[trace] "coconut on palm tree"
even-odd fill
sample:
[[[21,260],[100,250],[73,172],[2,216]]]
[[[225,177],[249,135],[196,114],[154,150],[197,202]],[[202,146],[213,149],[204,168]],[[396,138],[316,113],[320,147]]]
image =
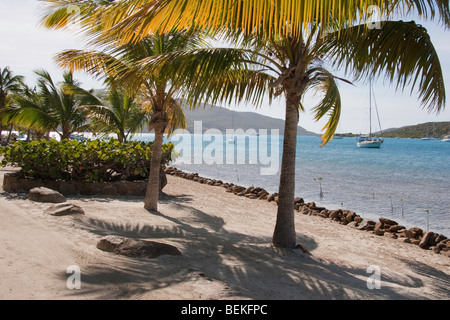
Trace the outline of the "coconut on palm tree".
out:
[[[285,99],[285,127],[282,165],[280,177],[278,210],[273,242],[276,246],[292,248],[297,243],[294,222],[295,160],[299,112],[304,110],[302,99],[307,90],[314,87],[319,88],[324,93],[322,101],[314,109],[316,120],[329,115],[323,138],[323,144],[331,139],[337,126],[341,108],[337,79],[320,62],[326,59],[336,66],[345,66],[347,74],[355,80],[365,80],[387,75],[397,89],[404,89],[408,83],[418,90],[423,104],[430,109],[438,111],[445,107],[445,93],[441,67],[436,52],[426,31],[416,24],[390,20],[382,23],[379,29],[370,29],[359,21],[366,19],[369,5],[378,5],[380,13],[390,19],[396,14],[420,13],[424,18],[440,19],[446,27],[450,26],[450,15],[449,2],[440,0],[418,1],[408,0],[362,1],[295,1],[281,0],[276,2],[263,0],[222,1],[218,0],[197,1],[183,0],[147,1],[129,0],[109,4],[102,14],[82,15],[81,19],[86,27],[98,21],[104,30],[96,29],[101,35],[96,39],[113,37],[117,43],[135,42],[144,37],[157,31],[162,32],[176,28],[185,30],[193,28],[217,32],[226,37],[243,40],[243,45],[252,44],[254,48],[222,49],[205,51],[201,60],[196,60],[187,54],[177,54],[161,57],[166,63],[163,70],[170,74],[170,67],[176,67],[178,74],[193,86],[192,91],[197,93],[197,97],[241,101],[261,101],[260,96],[267,92],[271,95],[283,94]],[[143,62],[150,73],[163,65],[162,61],[148,60]],[[220,75],[206,84],[201,82],[198,73]],[[50,28],[52,15],[43,20]],[[237,67],[240,62],[244,68]],[[238,72],[224,70],[241,70]]]

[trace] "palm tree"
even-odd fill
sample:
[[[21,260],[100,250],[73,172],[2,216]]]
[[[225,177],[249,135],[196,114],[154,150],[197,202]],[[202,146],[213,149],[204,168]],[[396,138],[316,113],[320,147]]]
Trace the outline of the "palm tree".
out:
[[[137,104],[135,95],[129,94],[124,90],[116,89],[112,89],[108,91],[103,99],[98,98],[98,104],[94,105],[81,106],[81,108],[88,112],[87,117],[91,119],[91,126],[95,132],[100,132],[106,134],[111,133],[115,133],[120,143],[126,142],[133,134],[143,127],[147,117],[147,113]]]
[[[5,109],[11,100],[9,95],[12,93],[16,93],[22,90],[23,84],[23,77],[18,75],[13,75],[12,71],[7,67],[3,68],[0,68],[0,112]],[[0,119],[0,135],[1,135],[3,123],[1,116]]]
[[[37,96],[24,95],[15,99],[18,105],[9,109],[4,115],[13,123],[43,132],[56,131],[59,135],[61,140],[69,138],[72,133],[79,131],[84,131],[89,127],[86,123],[86,111],[80,110],[78,106],[96,103],[96,101],[91,93],[81,88],[71,72],[66,72],[62,75],[64,80],[59,86],[55,84],[49,73],[44,70],[34,71],[39,76]]]
[[[182,83],[174,81],[166,76],[160,69],[149,72],[141,67],[141,61],[148,59],[154,59],[172,52],[176,52],[197,46],[201,42],[198,36],[186,33],[169,33],[144,38],[139,43],[107,48],[103,52],[75,50],[68,50],[61,53],[56,58],[58,63],[73,70],[83,70],[108,82],[123,86],[138,96],[150,117],[148,124],[149,129],[155,131],[155,138],[153,147],[149,181],[144,206],[148,210],[157,211],[160,189],[159,182],[163,139],[165,133],[170,134],[178,128],[186,128],[187,126],[184,112],[180,104],[175,98],[183,89]]]
[[[422,1],[395,0],[387,1],[257,1],[245,0],[234,2],[214,0],[206,1],[173,0],[157,1],[129,0],[107,6],[102,16],[94,14],[81,17],[87,27],[95,20],[101,27],[95,31],[104,33],[96,39],[115,37],[118,43],[137,41],[155,30],[162,32],[174,28],[187,29],[191,28],[204,29],[237,39],[243,37],[243,44],[252,44],[254,48],[210,50],[203,55],[202,62],[180,54],[162,57],[160,61],[141,61],[149,71],[161,66],[165,58],[164,72],[169,73],[171,66],[176,67],[179,74],[189,80],[198,97],[242,101],[261,101],[260,96],[268,92],[270,96],[284,93],[286,104],[283,155],[280,178],[277,220],[273,237],[274,246],[293,248],[296,243],[294,220],[295,169],[296,140],[299,111],[303,110],[302,97],[309,88],[319,88],[324,94],[322,101],[314,110],[316,120],[328,114],[329,120],[324,129],[323,144],[331,139],[337,126],[341,107],[336,78],[320,62],[325,58],[335,66],[345,66],[348,75],[354,76],[354,80],[366,80],[386,74],[398,89],[404,89],[411,79],[413,88],[419,88],[419,94],[423,104],[432,110],[440,111],[445,105],[445,93],[441,67],[433,46],[426,31],[414,23],[405,23],[401,21],[388,21],[379,29],[369,29],[358,21],[367,19],[367,6],[374,4],[379,5],[380,13],[390,18],[394,12],[399,15],[416,11],[426,18],[439,18],[447,28],[450,24],[449,2],[436,0]],[[237,73],[227,72],[212,81],[216,87],[198,82],[194,74],[217,74],[221,66],[230,70],[240,62],[246,64],[244,72]],[[45,19],[46,26],[52,26],[51,19]]]

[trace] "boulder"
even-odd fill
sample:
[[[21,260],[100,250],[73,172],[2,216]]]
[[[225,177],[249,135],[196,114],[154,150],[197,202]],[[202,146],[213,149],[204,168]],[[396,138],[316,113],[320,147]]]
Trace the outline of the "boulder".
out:
[[[394,239],[397,239],[398,237],[395,233],[385,232],[384,235],[386,237]]]
[[[348,223],[347,226],[355,228],[357,227],[358,223],[357,221],[352,221]]]
[[[434,252],[439,253],[445,248],[446,248],[446,245],[442,243],[439,243],[435,246],[434,251]]]
[[[431,239],[434,234],[433,232],[425,232],[422,239],[419,244],[419,247],[426,249],[428,246],[429,248],[430,243],[429,243]]]
[[[182,253],[174,246],[158,242],[145,240],[128,238],[119,236],[105,236],[99,240],[96,247],[103,251],[111,252],[129,257],[144,258],[155,258],[162,255],[171,255],[178,256]]]
[[[412,227],[406,231],[406,236],[409,238],[415,238],[423,235],[423,230],[419,228],[415,227]]]
[[[28,194],[28,199],[32,201],[51,203],[61,203],[66,202],[66,198],[60,193],[54,190],[48,188],[42,187],[37,187],[31,189]]]
[[[298,204],[304,203],[304,202],[303,198],[299,197],[295,197],[294,202],[294,204],[300,203]]]
[[[379,220],[382,223],[386,225],[390,225],[390,226],[399,224],[396,221],[392,220],[391,220],[387,218],[380,217]]]
[[[349,223],[353,221],[356,216],[356,213],[352,211],[348,210],[346,210],[345,212],[344,210],[344,215],[347,222]]]
[[[360,230],[364,230],[369,231],[374,230],[375,224],[376,224],[375,221],[363,219],[360,223],[357,229]]]
[[[77,214],[85,214],[84,210],[79,206],[66,202],[65,203],[61,203],[53,205],[46,209],[44,212],[51,215],[56,216],[72,215]]]
[[[330,219],[335,220],[340,220],[340,219],[342,215],[342,210],[340,209],[336,209],[338,210],[330,210],[328,216]]]
[[[403,226],[399,225],[393,225],[389,227],[388,231],[394,233],[399,232],[401,230],[407,229]]]

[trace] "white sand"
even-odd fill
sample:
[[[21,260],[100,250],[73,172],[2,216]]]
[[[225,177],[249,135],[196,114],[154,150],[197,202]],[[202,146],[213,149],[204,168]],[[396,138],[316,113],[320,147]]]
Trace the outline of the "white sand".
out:
[[[351,228],[327,219],[296,214],[298,241],[312,253],[306,256],[301,250],[285,250],[274,248],[270,242],[275,222],[276,204],[261,200],[253,200],[227,193],[224,188],[209,186],[169,175],[157,216],[143,209],[143,198],[111,198],[69,197],[68,201],[81,206],[87,213],[83,216],[55,217],[42,213],[50,205],[26,200],[26,194],[0,194],[0,299],[237,299],[450,299],[450,258],[416,246]],[[101,237],[110,234],[147,239],[172,244],[181,250],[183,256],[161,256],[155,259],[141,259],[124,257],[98,250],[95,245]],[[66,272],[70,265],[77,265],[81,271],[81,290],[69,290],[65,283],[70,274]],[[366,270],[371,265],[379,266],[381,289],[368,289],[367,278],[373,275]],[[0,187],[5,173],[12,169],[0,168]]]

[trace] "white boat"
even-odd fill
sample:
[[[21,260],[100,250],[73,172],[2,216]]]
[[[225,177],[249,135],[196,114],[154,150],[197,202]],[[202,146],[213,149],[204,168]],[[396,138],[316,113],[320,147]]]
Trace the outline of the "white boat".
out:
[[[380,148],[382,143],[384,142],[384,140],[380,138],[376,137],[372,137],[372,123],[371,125],[372,117],[371,113],[372,105],[372,87],[370,84],[369,95],[369,118],[370,116],[369,122],[370,126],[369,135],[367,136],[362,136],[357,138],[357,140],[356,144],[358,148]],[[378,117],[378,113],[377,111],[377,115]],[[379,117],[378,120],[379,122]]]
[[[357,146],[360,148],[380,148],[382,143],[384,142],[384,140],[379,138],[365,137],[359,137],[357,141]]]
[[[448,135],[444,137],[441,141],[442,142],[450,142],[450,135]]]

